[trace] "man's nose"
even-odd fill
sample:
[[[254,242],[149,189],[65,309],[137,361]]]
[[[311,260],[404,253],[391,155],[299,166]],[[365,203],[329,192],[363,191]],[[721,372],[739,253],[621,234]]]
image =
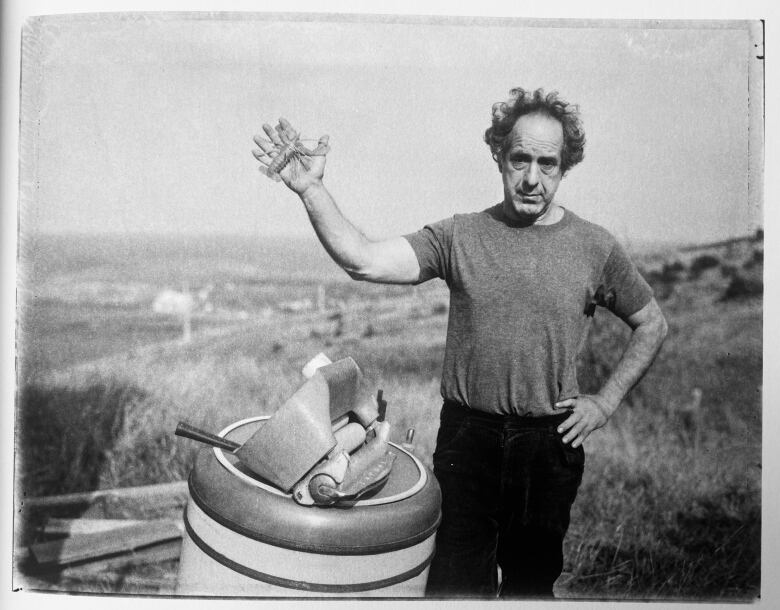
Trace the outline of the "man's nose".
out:
[[[531,162],[528,166],[524,175],[523,180],[525,186],[531,188],[535,187],[539,181],[539,171],[538,166],[535,162]]]

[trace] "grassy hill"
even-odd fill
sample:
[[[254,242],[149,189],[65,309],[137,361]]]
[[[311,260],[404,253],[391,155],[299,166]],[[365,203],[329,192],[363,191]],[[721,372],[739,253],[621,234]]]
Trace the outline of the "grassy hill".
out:
[[[568,596],[647,599],[754,599],[759,593],[760,557],[762,303],[755,283],[762,273],[758,242],[740,252],[714,252],[717,263],[669,260],[646,270],[669,321],[670,334],[654,367],[608,424],[586,442],[586,474],[572,514],[562,585]],[[300,368],[315,354],[324,350],[332,359],[352,355],[389,401],[388,418],[393,426],[393,440],[400,442],[408,426],[416,428],[417,455],[429,466],[438,425],[439,381],[446,326],[441,286],[388,290],[344,283],[351,305],[341,309],[343,321],[338,328],[326,312],[276,313],[268,319],[253,315],[227,325],[196,329],[192,343],[181,345],[174,334],[121,350],[121,335],[113,336],[113,348],[69,361],[66,354],[53,366],[29,361],[20,389],[17,413],[19,460],[17,486],[22,494],[37,495],[170,481],[186,477],[193,463],[196,445],[172,435],[179,419],[214,431],[242,417],[273,412],[301,384]],[[579,363],[582,391],[597,389],[622,352],[628,331],[606,313],[598,313]],[[739,277],[744,289],[730,289]]]

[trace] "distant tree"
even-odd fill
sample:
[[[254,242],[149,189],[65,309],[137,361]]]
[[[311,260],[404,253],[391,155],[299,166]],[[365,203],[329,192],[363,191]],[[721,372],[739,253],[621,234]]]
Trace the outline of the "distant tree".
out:
[[[721,276],[725,278],[729,278],[734,276],[738,270],[735,266],[727,264],[723,264],[721,267]]]
[[[694,279],[699,278],[703,271],[718,267],[722,262],[716,257],[708,254],[704,254],[696,257],[692,262],[689,268],[689,278]]]
[[[662,268],[660,277],[661,281],[668,283],[677,281],[685,270],[684,264],[681,261],[677,260],[670,263],[665,263]]]
[[[721,301],[761,296],[763,293],[763,282],[760,278],[752,277],[747,277],[738,273],[735,273],[721,299]]]
[[[756,265],[763,264],[764,255],[763,254],[763,249],[754,249],[751,256],[743,265],[743,269],[750,269],[756,266]]]

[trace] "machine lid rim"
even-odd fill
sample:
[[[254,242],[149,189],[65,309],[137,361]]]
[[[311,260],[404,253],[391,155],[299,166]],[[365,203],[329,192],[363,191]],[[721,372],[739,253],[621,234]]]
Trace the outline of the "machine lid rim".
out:
[[[213,509],[199,492],[191,474],[188,483],[191,499],[207,516],[222,526],[251,539],[278,547],[300,552],[333,555],[372,555],[406,549],[414,546],[423,542],[435,534],[441,522],[441,510],[437,515],[435,520],[423,530],[402,539],[397,539],[377,544],[362,544],[348,545],[329,543],[316,543],[270,535],[245,526]]]
[[[389,444],[409,456],[413,461],[418,472],[418,480],[406,490],[390,496],[376,498],[360,499],[350,505],[356,507],[377,506],[401,501],[413,496],[426,486],[428,476],[426,469],[418,458],[404,448],[394,443]],[[227,470],[246,484],[257,487],[281,497],[292,498],[292,494],[286,493],[274,486],[258,480],[237,469],[227,458],[224,451],[218,447],[212,449],[218,462]],[[234,422],[218,432],[218,436],[224,437],[241,426],[269,419],[270,415],[262,415],[247,418]]]

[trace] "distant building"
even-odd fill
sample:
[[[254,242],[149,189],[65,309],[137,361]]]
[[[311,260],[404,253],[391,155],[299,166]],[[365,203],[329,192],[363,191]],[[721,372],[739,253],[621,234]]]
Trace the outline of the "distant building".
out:
[[[175,315],[182,316],[191,314],[192,310],[194,309],[195,301],[189,293],[180,292],[168,289],[166,289],[157,294],[153,302],[152,307],[155,313],[166,315]]]
[[[307,298],[308,299],[298,299],[300,300],[282,302],[278,306],[281,311],[290,312],[302,312],[314,310],[314,304],[312,300]]]
[[[182,342],[186,343],[190,342],[192,333],[191,328],[191,320],[192,314],[195,304],[195,300],[189,292],[179,292],[167,289],[159,293],[155,298],[152,306],[154,312],[163,315],[170,315],[180,317],[182,324]]]

